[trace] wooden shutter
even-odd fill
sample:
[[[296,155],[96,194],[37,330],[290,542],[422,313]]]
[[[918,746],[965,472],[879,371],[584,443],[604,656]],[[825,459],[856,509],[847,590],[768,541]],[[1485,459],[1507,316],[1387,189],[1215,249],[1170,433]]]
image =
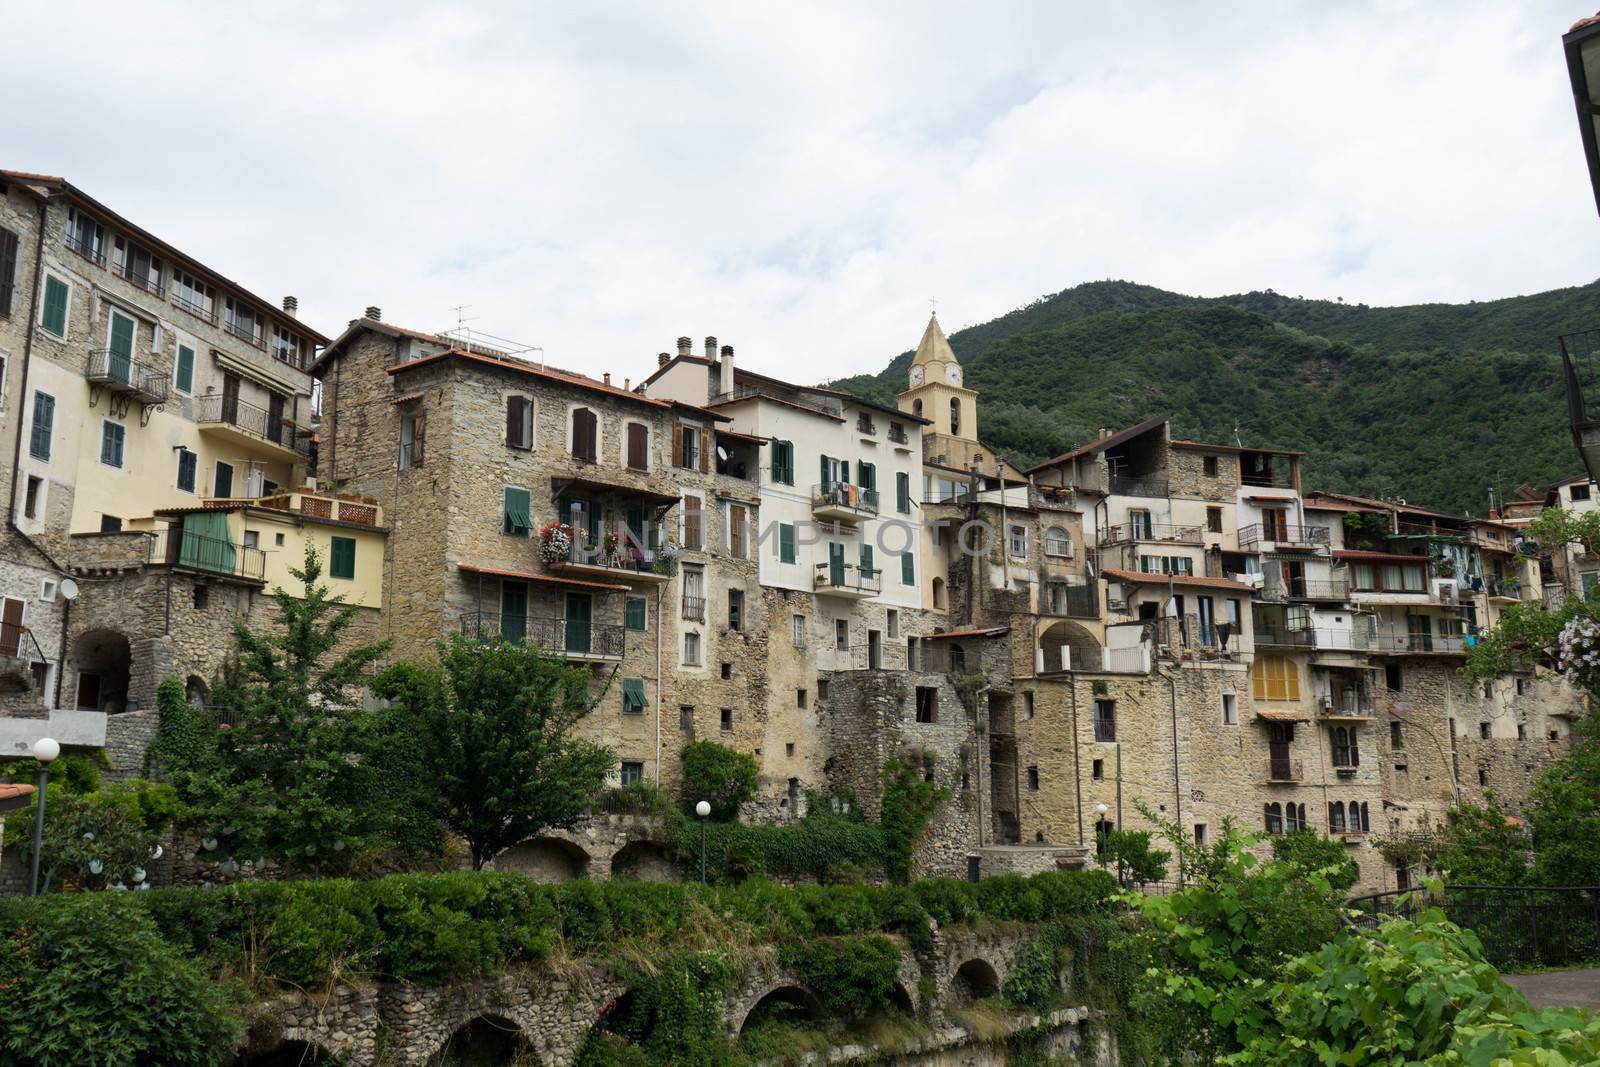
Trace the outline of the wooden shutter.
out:
[[[176,386],[180,392],[191,393],[193,389],[193,375],[195,355],[193,348],[180,345],[178,349],[178,355],[176,377]]]
[[[426,419],[425,412],[417,411],[414,416],[413,425],[413,452],[412,461],[414,466],[421,466],[425,453]]]
[[[774,439],[770,444],[771,467],[771,480],[775,483],[783,483],[785,480],[783,476],[783,462],[782,449],[783,443]]]
[[[647,429],[644,425],[631,422],[628,426],[627,457],[627,463],[630,468],[638,470],[644,470],[648,468],[648,434]]]
[[[728,511],[730,554],[738,559],[746,559],[747,513],[745,506],[730,503]]]
[[[588,461],[595,461],[597,451],[597,416],[591,409],[579,408],[573,411],[573,439],[572,454],[576,458]]]
[[[0,316],[8,317],[12,314],[17,256],[19,241],[17,234],[7,229],[0,229]]]
[[[901,554],[901,583],[908,586],[915,585],[915,557],[912,552],[908,551]]]
[[[699,471],[704,474],[710,470],[710,459],[712,448],[710,429],[701,426],[698,430],[700,447],[699,452]]]
[[[829,486],[830,476],[830,458],[824,454],[821,457],[821,484],[825,492]]]
[[[45,297],[43,315],[43,325],[45,329],[60,336],[65,336],[66,326],[68,289],[65,283],[56,278],[46,276]]]
[[[522,438],[522,428],[523,424],[522,409],[526,402],[525,398],[518,396],[511,396],[506,398],[506,444],[511,447],[525,447]]]
[[[683,426],[675,425],[672,432],[673,446],[672,462],[675,467],[683,467]]]
[[[874,571],[874,551],[872,545],[863,543],[860,548],[860,572],[863,579],[870,578]]]
[[[781,563],[794,563],[796,559],[796,530],[794,524],[780,524],[779,554]]]

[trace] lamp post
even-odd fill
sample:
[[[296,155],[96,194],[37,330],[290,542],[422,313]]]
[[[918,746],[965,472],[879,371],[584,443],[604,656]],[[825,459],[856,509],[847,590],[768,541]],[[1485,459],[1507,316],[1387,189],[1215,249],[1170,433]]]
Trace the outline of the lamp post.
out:
[[[40,769],[31,866],[30,897],[38,894],[46,794],[49,764],[60,755],[60,744],[52,738],[41,738],[32,745],[32,754],[40,762]]]
[[[707,881],[706,858],[706,821],[711,811],[711,806],[706,800],[700,800],[695,807],[695,813],[700,818],[701,832],[700,852],[701,880],[703,885]]]

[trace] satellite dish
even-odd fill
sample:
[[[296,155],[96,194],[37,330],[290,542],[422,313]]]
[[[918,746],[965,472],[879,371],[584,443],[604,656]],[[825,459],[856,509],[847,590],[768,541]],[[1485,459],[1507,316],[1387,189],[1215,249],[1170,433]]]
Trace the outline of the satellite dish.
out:
[[[729,455],[725,448],[720,445],[716,447],[716,455],[719,460],[725,462],[729,459]]]
[[[72,577],[65,577],[60,580],[58,588],[61,596],[68,602],[75,601],[79,594],[79,587],[77,582]]]

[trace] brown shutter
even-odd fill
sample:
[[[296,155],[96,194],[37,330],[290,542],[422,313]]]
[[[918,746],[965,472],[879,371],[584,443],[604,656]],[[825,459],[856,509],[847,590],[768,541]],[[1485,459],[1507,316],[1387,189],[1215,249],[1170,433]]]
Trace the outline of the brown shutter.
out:
[[[525,437],[524,428],[529,401],[523,396],[509,396],[506,402],[506,442],[509,447],[528,448],[531,443]]]
[[[672,462],[675,467],[681,467],[683,462],[683,440],[682,436],[684,428],[680,425],[675,425],[672,430],[673,444],[673,453]]]
[[[593,462],[596,458],[597,417],[591,409],[579,408],[573,412],[573,442],[572,453],[575,458]]]
[[[0,229],[0,317],[9,317],[12,311],[18,244],[18,234],[5,229]]]
[[[709,459],[711,451],[711,436],[708,428],[699,428],[700,448],[700,464],[699,469],[703,474],[709,470]]]
[[[628,456],[627,460],[629,467],[638,470],[644,470],[648,468],[647,455],[647,443],[648,439],[646,427],[637,423],[629,423],[628,428]]]
[[[421,465],[424,459],[425,443],[426,416],[424,412],[418,411],[414,418],[413,441],[413,465]]]

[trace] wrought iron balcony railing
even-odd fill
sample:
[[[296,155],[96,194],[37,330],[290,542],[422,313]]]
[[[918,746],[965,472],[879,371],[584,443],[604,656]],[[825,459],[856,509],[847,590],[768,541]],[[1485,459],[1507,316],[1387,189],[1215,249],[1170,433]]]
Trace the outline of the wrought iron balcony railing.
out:
[[[243,324],[232,318],[227,318],[223,325],[225,331],[234,336],[244,340],[259,348],[264,347],[263,339],[256,331],[254,322]]]
[[[1146,522],[1136,520],[1112,525],[1105,530],[1099,544],[1106,545],[1131,542],[1157,542],[1199,544],[1203,542],[1203,529],[1200,525],[1182,526],[1173,524]]]
[[[461,634],[476,640],[491,640],[499,638],[516,643],[525,643],[565,655],[583,658],[621,659],[625,651],[626,631],[623,625],[595,623],[590,621],[489,612],[475,612],[464,615],[461,620]]]
[[[878,492],[874,489],[868,489],[844,482],[830,482],[813,486],[813,506],[817,509],[847,509],[869,514],[877,514],[879,507]]]
[[[1274,603],[1295,600],[1328,601],[1343,601],[1349,597],[1350,588],[1347,580],[1319,580],[1299,579],[1286,582],[1268,580],[1258,591],[1257,600]]]
[[[1272,783],[1291,783],[1303,781],[1303,761],[1298,759],[1271,757],[1265,761],[1265,781]]]
[[[1250,545],[1268,543],[1281,546],[1290,545],[1325,546],[1330,543],[1330,529],[1325,526],[1309,526],[1293,524],[1263,524],[1257,523],[1240,528],[1238,534],[1239,548],[1244,549]]]
[[[264,580],[265,566],[265,552],[259,549],[235,544],[228,541],[186,531],[179,527],[169,527],[152,535],[148,543],[147,561],[153,565],[173,566],[260,581]]]
[[[867,596],[876,595],[881,591],[881,570],[876,568],[870,569],[848,564],[837,567],[827,563],[816,564],[814,588],[819,591],[828,592],[851,593]]]
[[[140,400],[151,403],[164,403],[168,397],[170,381],[166,371],[137,361],[130,356],[107,349],[96,349],[89,353],[86,377],[92,383],[104,385],[114,391],[135,394]]]
[[[177,307],[204,320],[214,326],[218,323],[217,314],[214,307],[207,307],[192,301],[175,290],[171,297],[172,303]]]
[[[195,399],[195,420],[201,424],[224,424],[235,428],[263,441],[309,456],[309,440],[301,437],[292,421],[281,415],[275,418],[269,410],[225,394],[210,394]]]
[[[96,242],[91,236],[76,234],[68,230],[64,238],[64,244],[70,250],[99,266],[105,266],[105,256],[103,242]]]
[[[905,445],[909,443],[909,437],[904,427],[898,424],[891,423],[888,432],[888,438],[892,443]]]

